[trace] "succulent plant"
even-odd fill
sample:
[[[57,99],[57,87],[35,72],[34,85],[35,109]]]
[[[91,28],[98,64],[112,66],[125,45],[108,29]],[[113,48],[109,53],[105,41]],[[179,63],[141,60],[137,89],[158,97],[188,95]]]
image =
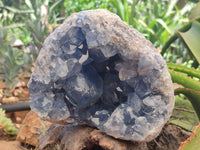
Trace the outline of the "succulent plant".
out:
[[[0,125],[7,134],[16,136],[17,134],[18,129],[17,131],[17,129],[13,124],[11,120],[12,119],[7,118],[5,114],[5,111],[4,110],[0,108]]]
[[[175,93],[181,93],[185,95],[188,98],[192,104],[197,114],[199,119],[200,119],[200,81],[199,83],[200,77],[200,71],[197,70],[193,68],[190,68],[186,66],[181,65],[177,64],[170,63],[166,64],[168,65],[169,71],[171,75],[173,83],[177,83],[182,86],[178,87],[180,88],[175,88]]]
[[[200,139],[200,123],[197,127],[196,125],[196,129],[192,132],[192,134],[186,141],[182,142],[181,147],[180,145],[179,150],[196,150],[200,148],[200,141],[199,143]]]

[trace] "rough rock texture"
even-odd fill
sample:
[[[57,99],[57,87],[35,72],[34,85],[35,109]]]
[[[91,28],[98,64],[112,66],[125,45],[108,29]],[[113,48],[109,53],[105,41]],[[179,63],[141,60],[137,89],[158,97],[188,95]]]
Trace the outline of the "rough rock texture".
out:
[[[35,146],[37,146],[39,141],[38,140],[39,136],[46,132],[47,128],[51,125],[51,123],[47,121],[44,121],[35,114],[34,112],[30,111],[26,116],[23,122],[21,127],[18,132],[17,137],[17,141]]]
[[[174,125],[172,125],[166,124],[161,132],[158,137],[150,142],[147,143],[143,142],[141,143],[124,141],[122,140],[118,140],[109,136],[105,134],[101,131],[87,126],[67,125],[52,124],[45,135],[42,135],[39,140],[40,141],[38,145],[38,150],[49,149],[54,149],[52,148],[56,145],[54,144],[59,144],[60,149],[65,150],[177,150],[182,142],[190,136],[192,134],[189,132],[187,132],[178,127]]]
[[[96,127],[109,135],[119,139],[135,141],[149,141],[153,139],[158,135],[170,116],[174,105],[174,99],[172,83],[165,61],[149,41],[144,38],[139,32],[126,24],[116,15],[106,10],[91,10],[73,14],[67,18],[45,41],[36,62],[35,67],[28,85],[32,102],[31,107],[39,116],[52,122],[67,123],[85,124]]]
[[[147,145],[146,143],[136,143],[114,139],[114,138],[103,133],[102,131],[86,126],[66,125],[55,124],[51,125],[46,134],[40,137],[39,141],[38,149],[41,150],[48,148],[52,149],[52,145],[58,144],[60,145],[60,149],[65,150],[148,150]]]

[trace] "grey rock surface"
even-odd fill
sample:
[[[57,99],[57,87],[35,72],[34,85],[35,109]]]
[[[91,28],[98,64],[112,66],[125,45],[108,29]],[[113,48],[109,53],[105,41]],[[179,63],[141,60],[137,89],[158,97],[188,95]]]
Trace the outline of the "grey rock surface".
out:
[[[45,41],[37,59],[34,70],[28,85],[32,102],[31,109],[41,117],[52,122],[86,124],[93,126],[116,138],[133,141],[149,141],[155,138],[160,132],[165,123],[167,122],[172,112],[174,105],[174,96],[171,78],[165,62],[159,53],[149,41],[144,38],[144,36],[135,29],[125,23],[116,15],[106,10],[99,9],[79,12],[73,14],[69,17],[52,33],[48,37]]]

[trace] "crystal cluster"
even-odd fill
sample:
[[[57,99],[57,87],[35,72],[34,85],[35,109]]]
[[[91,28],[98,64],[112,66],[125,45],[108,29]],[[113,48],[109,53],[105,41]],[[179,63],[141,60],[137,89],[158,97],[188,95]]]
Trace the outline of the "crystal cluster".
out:
[[[52,33],[48,37],[45,41],[37,59],[34,70],[28,85],[32,102],[31,109],[41,117],[52,122],[67,123],[86,124],[95,127],[116,138],[134,141],[149,141],[156,137],[170,117],[174,104],[174,100],[172,82],[165,62],[159,53],[148,40],[147,40],[136,30],[130,26],[125,24],[118,16],[106,10],[99,9],[79,12],[71,15]]]

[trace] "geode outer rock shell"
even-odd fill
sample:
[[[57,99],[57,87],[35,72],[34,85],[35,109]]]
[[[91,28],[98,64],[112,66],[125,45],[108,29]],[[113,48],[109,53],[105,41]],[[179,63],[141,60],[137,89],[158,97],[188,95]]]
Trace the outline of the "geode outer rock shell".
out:
[[[125,23],[116,15],[106,10],[90,10],[72,14],[69,18],[52,33],[48,37],[45,41],[37,59],[34,70],[28,85],[32,102],[31,109],[41,117],[52,122],[86,124],[95,127],[116,138],[134,141],[149,141],[155,138],[159,133],[164,125],[168,120],[171,114],[174,104],[174,96],[172,82],[165,62],[159,53],[149,41],[145,39],[143,35],[133,28]]]

